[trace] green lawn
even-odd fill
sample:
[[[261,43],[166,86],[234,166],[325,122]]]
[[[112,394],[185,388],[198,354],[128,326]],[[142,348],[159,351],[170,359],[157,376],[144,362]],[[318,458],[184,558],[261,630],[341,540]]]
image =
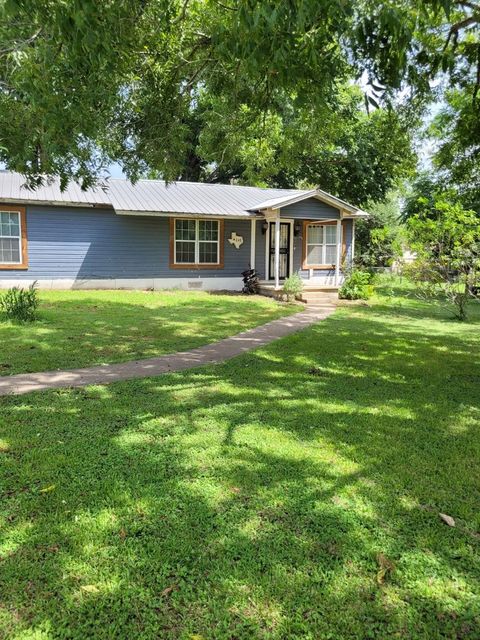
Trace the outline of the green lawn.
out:
[[[299,310],[298,305],[282,305],[265,297],[178,291],[159,292],[110,291],[39,291],[41,302],[39,322],[22,324],[8,322],[0,316],[0,375],[77,367],[151,357],[197,347],[229,336],[241,331]]]
[[[0,637],[19,639],[261,639],[452,639],[480,637],[480,313],[472,324],[457,324],[437,310],[409,299],[384,295],[367,306],[344,308],[317,326],[222,365],[130,383],[0,398],[0,527]],[[439,511],[455,517],[457,526],[451,529],[439,519]]]

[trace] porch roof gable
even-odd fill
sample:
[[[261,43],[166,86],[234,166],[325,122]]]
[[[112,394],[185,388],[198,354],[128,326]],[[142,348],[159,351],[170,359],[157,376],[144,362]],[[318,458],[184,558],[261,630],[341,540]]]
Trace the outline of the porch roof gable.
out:
[[[332,206],[340,210],[346,217],[361,218],[369,217],[368,213],[320,189],[313,189],[313,190],[298,192],[295,194],[270,199],[260,203],[255,207],[254,211],[262,212],[274,209],[281,209],[288,206],[311,198],[315,198]]]

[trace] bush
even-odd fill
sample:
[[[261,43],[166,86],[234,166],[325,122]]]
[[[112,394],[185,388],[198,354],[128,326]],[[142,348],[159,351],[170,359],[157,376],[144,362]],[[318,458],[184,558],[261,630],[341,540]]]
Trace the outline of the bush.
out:
[[[374,288],[372,283],[374,278],[373,274],[367,271],[355,270],[350,273],[347,277],[339,291],[339,297],[343,299],[353,300],[362,299],[366,300],[373,295]]]
[[[420,286],[427,282],[438,284],[441,282],[441,276],[438,270],[426,260],[417,257],[413,262],[403,265],[400,272],[402,277],[404,277],[412,283]]]
[[[8,318],[24,322],[28,321],[32,321],[36,319],[39,302],[36,287],[38,282],[34,281],[27,289],[23,288],[15,287],[10,288],[0,299],[0,308]]]
[[[286,295],[288,300],[294,299],[302,293],[303,289],[303,282],[301,278],[298,274],[293,274],[285,280],[283,287],[283,291]]]

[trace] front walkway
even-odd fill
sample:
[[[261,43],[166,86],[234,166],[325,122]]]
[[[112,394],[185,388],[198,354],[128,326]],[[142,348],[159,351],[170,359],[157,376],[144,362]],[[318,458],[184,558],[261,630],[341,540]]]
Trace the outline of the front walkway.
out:
[[[117,381],[157,376],[163,374],[211,364],[219,363],[298,331],[326,318],[334,312],[336,306],[329,301],[321,304],[309,307],[305,310],[294,315],[278,319],[228,338],[185,352],[179,352],[154,358],[61,371],[55,371],[15,375],[6,377],[0,377],[0,396],[13,394],[18,395],[47,389],[65,387],[77,387],[95,384],[108,384]]]

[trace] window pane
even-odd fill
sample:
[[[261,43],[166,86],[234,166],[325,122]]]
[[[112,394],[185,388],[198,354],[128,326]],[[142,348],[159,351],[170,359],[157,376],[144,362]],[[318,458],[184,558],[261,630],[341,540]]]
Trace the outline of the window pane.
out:
[[[195,242],[185,241],[179,241],[175,243],[175,252],[176,250],[175,259],[176,263],[195,263]]]
[[[13,212],[0,212],[0,223],[3,224],[9,224],[11,220],[15,222],[18,218],[19,213]]]
[[[307,264],[311,265],[322,264],[323,261],[322,256],[322,245],[307,245]]]
[[[323,241],[323,227],[318,225],[313,226],[307,226],[307,240],[308,244],[321,244]]]
[[[336,225],[326,225],[325,228],[326,234],[326,238],[325,242],[328,244],[336,244]]]
[[[199,259],[200,263],[214,263],[214,264],[218,262],[218,242],[200,242],[199,249]]]
[[[20,247],[19,240],[17,239],[0,238],[0,263],[20,263]]]
[[[336,261],[336,245],[327,245],[326,248],[326,259],[325,257],[326,264],[334,264]]]
[[[19,218],[19,213],[15,212],[0,212],[0,237],[19,237],[20,233]]]
[[[218,228],[219,224],[218,221],[206,220],[199,220],[199,241],[218,241]]]
[[[188,240],[195,241],[195,220],[176,219],[175,224],[175,240]]]

